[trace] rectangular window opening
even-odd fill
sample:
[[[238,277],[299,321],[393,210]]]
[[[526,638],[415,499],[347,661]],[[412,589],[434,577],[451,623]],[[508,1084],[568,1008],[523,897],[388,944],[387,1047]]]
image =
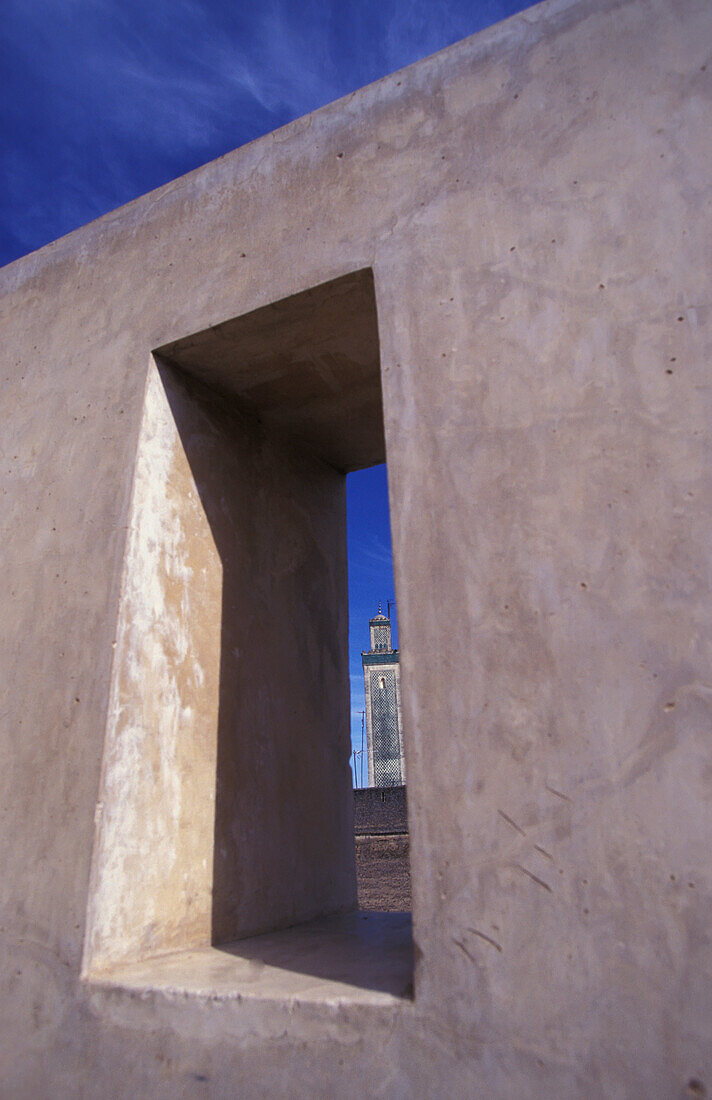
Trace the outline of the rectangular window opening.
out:
[[[352,769],[354,788],[354,826],[359,909],[365,911],[408,913],[411,908],[411,896],[404,743],[401,697],[400,658],[389,517],[387,475],[385,464],[350,474],[347,479],[348,520]]]
[[[136,463],[90,888],[83,976],[94,982],[244,997],[394,1003],[413,994],[410,913],[372,901],[357,907],[354,800],[370,794],[353,790],[353,753],[349,725],[349,677],[346,474],[385,462],[376,299],[371,270],[360,270],[156,349],[149,372]],[[385,681],[371,711],[379,731],[400,706],[398,667],[381,617],[370,628],[363,667]],[[382,777],[385,758],[404,771],[399,731],[368,774]],[[382,797],[397,799],[398,781]]]

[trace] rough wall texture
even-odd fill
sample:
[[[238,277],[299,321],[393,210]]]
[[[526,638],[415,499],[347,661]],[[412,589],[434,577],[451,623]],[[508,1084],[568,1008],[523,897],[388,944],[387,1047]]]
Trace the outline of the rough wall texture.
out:
[[[0,275],[3,382],[2,831],[0,1021],[4,1089],[12,1096],[435,1096],[683,1096],[689,1081],[712,1082],[709,917],[711,896],[710,632],[709,255],[712,7],[704,0],[553,0],[197,171],[9,267]],[[151,350],[307,287],[370,266],[376,282],[402,664],[417,964],[414,1002],[384,1007],[270,1002],[95,988],[80,977],[127,531]]]
[[[356,866],[359,908],[363,910],[407,912],[412,907],[406,786],[380,788],[364,788],[354,790],[354,823]]]
[[[402,786],[382,788],[363,788],[354,790],[354,830],[356,834],[397,833],[404,833],[408,832],[407,807],[407,787]]]
[[[412,904],[409,857],[409,840],[407,834],[389,835],[356,835],[355,848],[358,895],[359,911],[390,912],[410,912]]]

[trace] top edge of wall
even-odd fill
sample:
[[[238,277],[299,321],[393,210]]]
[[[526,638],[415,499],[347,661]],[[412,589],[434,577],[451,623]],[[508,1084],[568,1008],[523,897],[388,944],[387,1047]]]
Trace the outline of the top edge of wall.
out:
[[[222,155],[122,205],[0,268],[0,294],[12,292],[58,261],[81,256],[91,250],[95,261],[97,248],[107,245],[127,230],[161,212],[172,203],[203,193],[216,183],[228,165],[235,175],[250,171],[271,151],[277,160],[276,146],[290,145],[302,135],[311,133],[316,121],[323,135],[349,129],[356,111],[359,116],[383,102],[393,101],[430,84],[436,71],[442,84],[449,71],[454,75],[464,66],[514,48],[534,46],[545,34],[557,36],[592,15],[624,7],[635,0],[542,0],[530,7],[387,75]]]

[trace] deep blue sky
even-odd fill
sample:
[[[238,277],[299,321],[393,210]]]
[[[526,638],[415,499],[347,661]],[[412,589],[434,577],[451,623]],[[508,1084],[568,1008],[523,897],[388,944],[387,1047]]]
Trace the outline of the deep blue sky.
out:
[[[0,24],[0,154],[3,162],[0,195],[0,266],[123,203],[289,121],[528,6],[520,0],[188,0],[3,0]]]
[[[520,0],[152,0],[3,0],[0,28],[0,266],[182,174],[339,97],[529,6]],[[382,467],[349,478],[349,527],[353,736],[360,748],[360,711],[364,705],[359,651],[368,646],[367,619],[393,592],[385,476]]]
[[[397,648],[397,610],[395,600],[387,488],[386,465],[379,465],[347,476],[348,561],[349,565],[349,647],[351,690],[351,724],[352,746],[359,754],[361,750],[362,717],[364,706],[364,687],[361,652],[369,648],[368,619],[377,613],[380,599],[384,613],[390,600],[393,629],[393,645]],[[360,775],[360,756],[352,761]],[[364,783],[366,779],[367,766],[364,762]]]

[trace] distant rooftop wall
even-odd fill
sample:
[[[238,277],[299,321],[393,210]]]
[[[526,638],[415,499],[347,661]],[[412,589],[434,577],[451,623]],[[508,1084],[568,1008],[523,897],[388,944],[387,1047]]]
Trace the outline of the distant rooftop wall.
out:
[[[382,788],[364,788],[354,790],[354,830],[356,835],[374,835],[394,833],[408,833],[407,808],[407,788],[403,786]]]

